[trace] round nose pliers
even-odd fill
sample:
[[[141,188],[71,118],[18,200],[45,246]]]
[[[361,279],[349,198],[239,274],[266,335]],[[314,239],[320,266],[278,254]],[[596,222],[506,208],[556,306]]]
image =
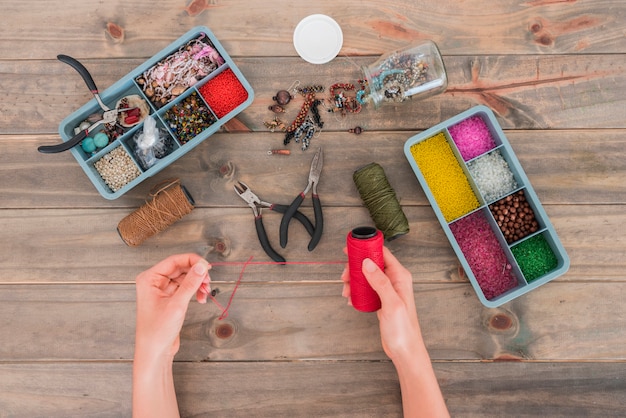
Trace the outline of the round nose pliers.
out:
[[[309,190],[312,190],[312,198],[315,220],[315,229],[307,249],[311,252],[318,244],[323,231],[323,218],[321,202],[317,193],[317,188],[323,164],[323,157],[322,148],[320,147],[314,156],[312,161],[308,179],[308,183],[305,189],[293,201],[286,211],[281,221],[280,230],[280,246],[285,249],[288,239],[288,230],[290,221],[295,215]]]
[[[273,260],[280,263],[284,263],[286,261],[284,257],[277,253],[272,247],[267,236],[262,219],[262,208],[266,208],[283,214],[287,211],[288,206],[284,205],[269,203],[262,200],[255,194],[250,189],[245,183],[238,181],[234,188],[236,192],[252,209],[255,219],[255,225],[258,237],[262,247],[268,256]],[[302,224],[310,235],[314,236],[314,229],[313,225],[305,215],[297,210],[293,216]]]

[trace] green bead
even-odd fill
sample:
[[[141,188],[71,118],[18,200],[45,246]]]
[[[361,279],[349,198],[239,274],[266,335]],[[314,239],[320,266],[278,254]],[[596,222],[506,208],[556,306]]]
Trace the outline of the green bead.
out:
[[[81,145],[82,149],[87,153],[91,153],[95,151],[96,150],[96,146],[94,142],[94,139],[90,137],[87,137],[82,141]]]
[[[107,146],[109,142],[109,138],[106,134],[102,132],[99,132],[94,135],[93,141],[96,147],[99,148],[103,148]]]

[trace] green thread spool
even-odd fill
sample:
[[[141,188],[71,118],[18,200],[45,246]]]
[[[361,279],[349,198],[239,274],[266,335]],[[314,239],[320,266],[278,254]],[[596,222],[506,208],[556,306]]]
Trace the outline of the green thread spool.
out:
[[[382,167],[376,163],[371,163],[357,170],[353,174],[353,180],[366,207],[377,228],[382,232],[386,240],[390,241],[409,232],[409,223],[402,209],[394,191],[387,178]]]

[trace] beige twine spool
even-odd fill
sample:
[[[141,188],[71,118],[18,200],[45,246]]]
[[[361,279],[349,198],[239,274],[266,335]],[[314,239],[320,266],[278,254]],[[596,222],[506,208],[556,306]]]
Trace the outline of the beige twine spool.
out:
[[[170,179],[156,185],[150,193],[150,199],[143,205],[120,221],[117,228],[119,235],[126,244],[130,246],[137,246],[150,237],[162,231],[192,211],[194,207],[194,201],[190,195],[181,183],[179,179]]]

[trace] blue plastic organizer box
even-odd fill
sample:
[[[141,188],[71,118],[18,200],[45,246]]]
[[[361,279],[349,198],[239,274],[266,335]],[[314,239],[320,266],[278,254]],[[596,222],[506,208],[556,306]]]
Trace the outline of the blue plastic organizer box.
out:
[[[87,153],[79,146],[72,148],[71,152],[100,194],[107,199],[116,199],[149,177],[154,175],[190,151],[221,128],[227,122],[251,104],[254,97],[253,90],[248,82],[210,30],[202,25],[191,30],[115,83],[100,94],[103,102],[109,107],[113,109],[121,98],[138,95],[149,104],[150,116],[156,119],[157,127],[167,133],[172,149],[170,153],[157,160],[155,164],[147,168],[142,167],[133,152],[135,146],[134,135],[142,130],[143,122],[130,128],[125,128],[122,134],[110,142],[107,146],[92,153]],[[147,97],[137,80],[142,74],[196,38],[200,38],[216,50],[224,62],[207,75],[165,104],[157,106]],[[164,117],[167,111],[173,107],[180,104],[191,95],[195,95],[201,100],[200,88],[226,70],[231,70],[247,94],[247,98],[241,103],[224,115],[217,117],[209,105],[205,106],[211,111],[213,123],[190,139],[180,140]],[[136,166],[138,175],[116,190],[112,190],[96,168],[96,163],[118,147],[122,147]],[[92,114],[102,112],[95,99],[93,99],[64,119],[59,126],[59,133],[64,143],[72,138],[76,128]]]
[[[569,258],[558,237],[556,232],[491,109],[481,105],[472,108],[421,133],[410,138],[405,143],[404,152],[433,209],[481,303],[487,307],[494,308],[512,300],[564,274],[569,268]],[[457,171],[467,182],[467,192],[476,196],[476,207],[454,216],[442,211],[440,203],[444,203],[440,193],[433,193],[433,187],[453,188],[444,181],[437,185],[431,177],[430,184],[423,172],[425,164],[419,165],[415,153],[418,145],[434,137],[442,138],[441,133],[445,138],[444,146],[437,148],[443,153],[445,149],[452,151],[451,160]],[[464,157],[451,134],[451,129],[471,118],[480,118],[486,126],[495,146],[472,158]],[[482,158],[498,157],[510,178],[511,190],[500,196],[489,195],[477,180],[477,172],[471,170]],[[494,205],[501,209],[500,202],[511,201],[511,197],[522,194],[527,210],[534,218],[536,226],[517,237],[511,237],[511,232],[502,227],[503,216],[496,214]],[[492,259],[502,263],[501,273],[511,281],[501,293],[486,295],[486,282],[499,280],[499,277],[481,277],[479,271],[484,263],[489,263]],[[462,248],[460,235],[478,238],[487,236],[497,241],[499,249],[492,254],[472,254],[467,245]],[[481,217],[487,230],[466,230],[459,233],[459,225],[468,225],[469,217]],[[527,265],[542,264],[544,259],[546,268],[539,274]],[[492,270],[491,276],[499,276],[500,264]],[[525,252],[531,243],[534,251]],[[457,196],[462,201],[466,196]],[[454,190],[450,196],[454,200]]]

